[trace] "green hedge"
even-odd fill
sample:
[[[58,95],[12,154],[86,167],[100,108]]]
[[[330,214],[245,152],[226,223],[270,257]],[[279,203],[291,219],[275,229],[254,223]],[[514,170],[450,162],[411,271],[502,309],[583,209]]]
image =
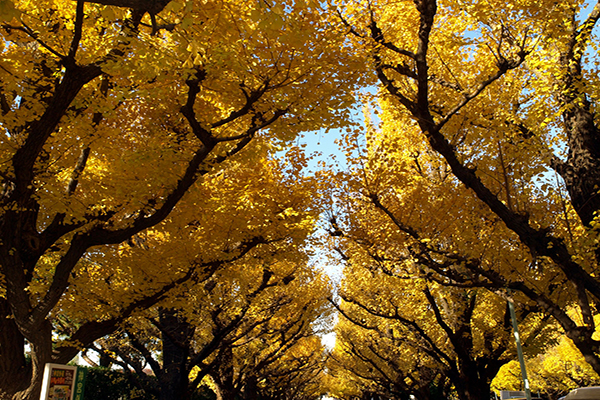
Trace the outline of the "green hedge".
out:
[[[155,397],[146,393],[129,381],[126,375],[119,371],[101,367],[87,368],[87,376],[85,385],[84,400],[155,400]]]
[[[87,376],[85,385],[84,400],[156,400],[156,397],[139,388],[135,383],[129,380],[127,376],[119,371],[101,367],[82,367],[78,367],[87,369]],[[215,400],[216,396],[211,390],[206,387],[202,387],[192,396],[192,400]]]

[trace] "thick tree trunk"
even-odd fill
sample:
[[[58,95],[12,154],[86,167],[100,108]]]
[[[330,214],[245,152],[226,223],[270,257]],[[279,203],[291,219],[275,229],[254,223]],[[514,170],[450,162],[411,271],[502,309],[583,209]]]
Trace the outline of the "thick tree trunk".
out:
[[[600,13],[600,7],[597,3],[586,21],[572,31],[571,38],[566,51],[561,55],[560,62],[564,72],[564,77],[560,80],[562,85],[559,94],[568,146],[567,162],[559,163],[557,170],[564,180],[571,199],[572,204],[583,223],[588,226],[600,208],[600,198],[598,194],[600,186],[600,177],[598,173],[600,165],[600,131],[594,119],[593,105],[587,96],[585,81],[582,71],[582,56],[588,45],[591,33]]]
[[[252,377],[248,377],[247,381],[245,383],[243,393],[243,399],[246,400],[259,400],[258,389],[258,384],[257,380],[255,376],[250,376]]]
[[[575,99],[565,100],[567,110],[563,114],[569,145],[569,153],[566,161],[558,166],[557,170],[563,179],[571,200],[572,205],[585,226],[590,226],[595,214],[600,210],[600,195],[598,194],[600,186],[600,138],[600,132],[594,122],[593,115],[590,110],[591,106],[583,93]]]
[[[45,321],[42,327],[31,336],[30,343],[32,349],[31,354],[32,375],[27,388],[18,392],[13,396],[13,400],[34,400],[40,397],[44,371],[46,363],[52,362],[52,327],[50,321]]]
[[[31,365],[27,360],[25,356],[25,339],[18,329],[10,310],[9,305],[6,299],[0,298],[0,391],[0,400],[9,399],[16,393],[26,389],[32,374]]]
[[[160,325],[162,332],[163,361],[162,370],[158,377],[160,388],[159,400],[186,400],[190,398],[189,383],[188,374],[189,376],[188,364],[189,348],[194,329],[190,324],[177,314],[176,310],[165,309],[161,309],[159,317]]]
[[[231,348],[227,347],[220,352],[218,359],[219,359],[216,370],[212,376],[217,388],[216,392],[217,400],[234,400],[239,391],[239,389],[235,387],[234,380],[233,352]]]
[[[456,386],[459,398],[469,400],[490,399],[490,385],[491,381],[479,376],[478,371],[469,370],[465,370],[463,374],[461,374],[461,384]]]
[[[216,384],[216,390],[215,392],[217,400],[234,400],[235,398],[236,390],[230,387],[225,384],[219,382],[219,383]]]

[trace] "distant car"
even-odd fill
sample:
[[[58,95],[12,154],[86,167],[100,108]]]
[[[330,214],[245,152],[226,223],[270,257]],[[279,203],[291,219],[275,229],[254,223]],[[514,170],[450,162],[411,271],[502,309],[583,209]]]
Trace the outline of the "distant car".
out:
[[[562,397],[558,400],[596,400],[600,399],[600,386],[596,386],[592,387],[584,387],[575,389],[568,393],[565,397]]]
[[[517,397],[508,399],[506,400],[525,400],[528,398],[524,397]],[[531,397],[531,400],[545,400],[539,397]]]

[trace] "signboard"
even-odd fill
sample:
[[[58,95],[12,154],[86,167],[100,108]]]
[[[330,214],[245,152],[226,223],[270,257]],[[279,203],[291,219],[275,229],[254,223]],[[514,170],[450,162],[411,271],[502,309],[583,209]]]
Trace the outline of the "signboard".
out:
[[[73,400],[83,400],[84,391],[85,387],[85,381],[87,373],[87,370],[82,368],[78,368],[76,380]]]
[[[83,381],[78,383],[77,367],[65,365],[47,363],[45,367],[42,388],[40,400],[74,400],[74,396],[76,391],[80,392],[79,399],[82,399],[83,391]],[[85,378],[85,371],[81,376]]]

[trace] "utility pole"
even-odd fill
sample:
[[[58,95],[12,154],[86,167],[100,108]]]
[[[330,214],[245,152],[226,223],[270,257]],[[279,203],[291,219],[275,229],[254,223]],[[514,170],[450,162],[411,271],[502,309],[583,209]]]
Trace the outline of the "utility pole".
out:
[[[524,384],[526,397],[527,400],[531,400],[531,393],[527,376],[526,368],[522,349],[518,327],[514,305],[513,300],[508,300],[508,304],[512,322],[513,328],[517,349],[518,356],[520,364],[521,373]]]

